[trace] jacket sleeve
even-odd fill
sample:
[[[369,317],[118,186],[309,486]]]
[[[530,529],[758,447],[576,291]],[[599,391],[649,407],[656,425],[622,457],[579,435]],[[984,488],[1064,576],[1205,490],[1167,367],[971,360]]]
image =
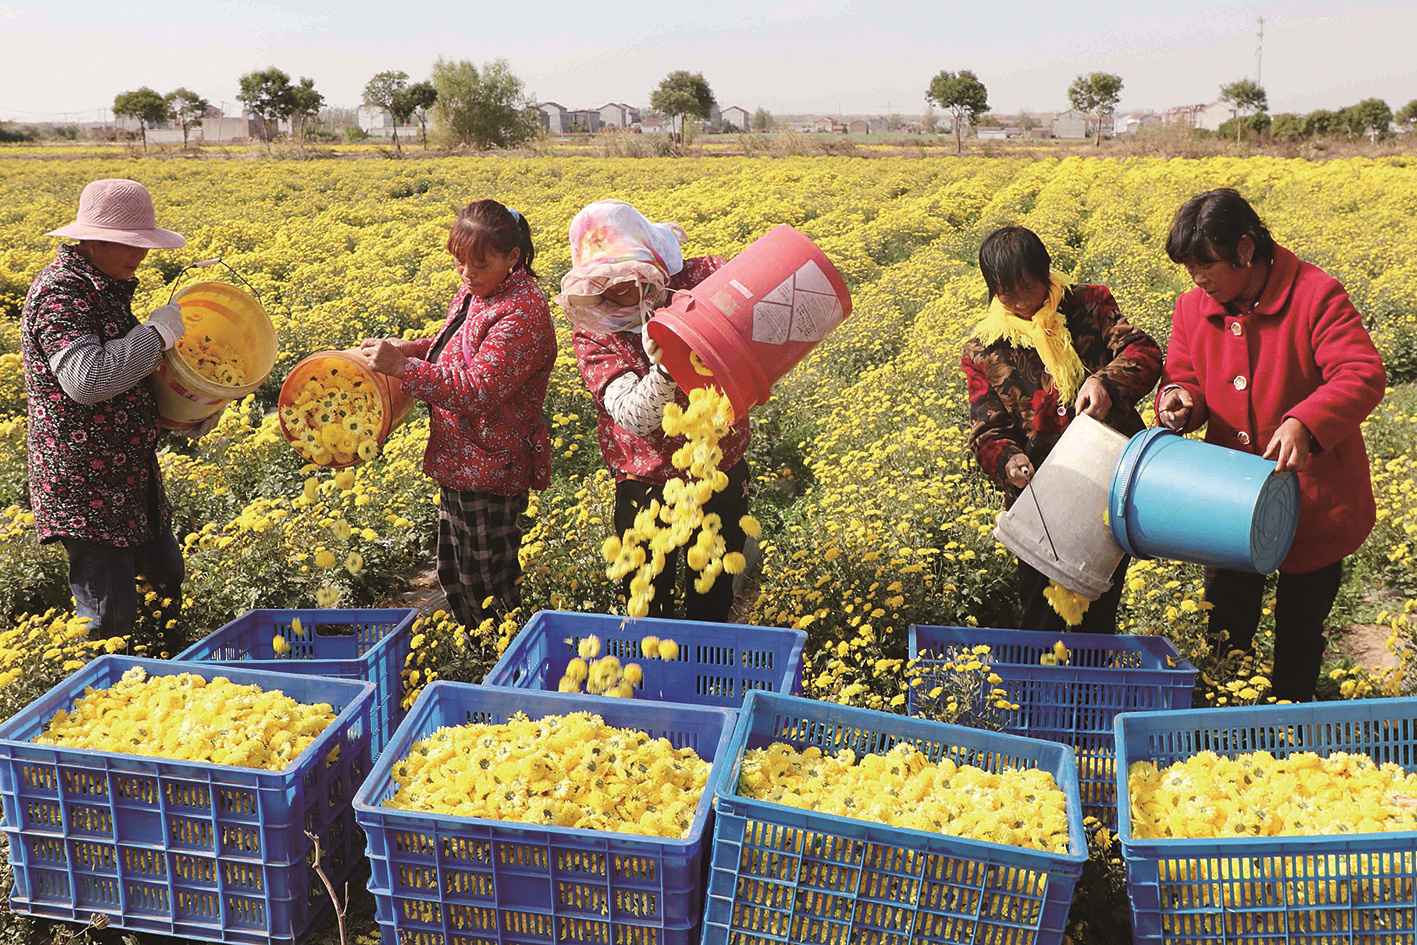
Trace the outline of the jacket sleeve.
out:
[[[1113,296],[1106,287],[1098,286],[1096,302],[1098,319],[1111,360],[1094,374],[1104,383],[1113,400],[1133,405],[1139,402],[1156,384],[1161,374],[1162,356],[1159,346],[1149,334],[1129,322],[1121,312]]]
[[[431,348],[434,338],[432,337],[426,337],[413,340],[413,346],[404,352],[406,357],[424,359]]]
[[[1285,415],[1300,420],[1322,448],[1328,448],[1340,442],[1356,430],[1382,399],[1386,385],[1386,375],[1382,360],[1347,293],[1336,282],[1320,301],[1312,329],[1315,360],[1323,379],[1318,387]]]
[[[966,378],[970,417],[968,444],[981,468],[995,485],[1006,492],[1011,492],[1004,470],[1010,458],[1024,451],[1024,432],[988,380],[984,362],[986,351],[974,341],[965,345],[961,361],[961,366]]]
[[[472,360],[444,355],[436,365],[421,359],[409,359],[402,379],[405,391],[419,400],[454,413],[476,416],[490,413],[506,401],[513,390],[519,389],[545,362],[542,352],[546,344],[543,322],[519,304],[492,324]],[[450,355],[460,347],[458,338],[449,342]],[[459,332],[469,330],[466,322]]]
[[[1204,424],[1208,418],[1208,409],[1205,398],[1191,354],[1188,330],[1183,314],[1183,299],[1178,297],[1174,310],[1171,330],[1159,387],[1154,403],[1154,409],[1159,410],[1160,397],[1169,387],[1176,386],[1183,388],[1190,394],[1193,404],[1188,422],[1180,432],[1187,433],[1194,431]]]
[[[614,336],[577,329],[573,334],[573,346],[579,368],[598,411],[607,412],[606,402],[606,391],[613,381],[627,375],[637,383],[643,375],[614,343]]]

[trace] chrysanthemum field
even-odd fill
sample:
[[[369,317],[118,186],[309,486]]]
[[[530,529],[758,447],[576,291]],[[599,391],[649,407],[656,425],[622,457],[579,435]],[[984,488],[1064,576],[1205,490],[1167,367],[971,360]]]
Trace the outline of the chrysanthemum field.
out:
[[[141,315],[165,302],[182,267],[219,255],[254,286],[277,327],[282,353],[270,380],[197,445],[174,444],[166,455],[166,477],[189,567],[179,633],[193,641],[250,607],[363,606],[389,601],[430,561],[438,491],[419,469],[428,423],[420,412],[347,481],[303,467],[271,413],[282,378],[302,355],[375,336],[431,333],[457,283],[443,240],[457,205],[492,196],[529,219],[538,249],[535,267],[549,296],[570,264],[566,228],[578,208],[597,198],[618,197],[688,230],[687,255],[732,255],[779,222],[793,225],[821,244],[853,288],[854,312],[754,413],[752,513],[762,522],[761,557],[738,604],[744,622],[808,630],[805,695],[903,713],[908,625],[1008,626],[1013,618],[1012,559],[990,534],[1002,502],[964,447],[968,416],[958,353],[985,301],[975,255],[981,238],[998,225],[1024,223],[1044,237],[1057,267],[1076,281],[1108,284],[1128,315],[1165,344],[1174,297],[1191,283],[1161,250],[1172,213],[1189,195],[1232,185],[1252,201],[1280,243],[1344,281],[1387,363],[1391,391],[1366,425],[1380,524],[1350,565],[1333,623],[1379,625],[1402,664],[1387,670],[1353,664],[1332,644],[1320,694],[1330,699],[1406,693],[1417,603],[1417,485],[1417,161],[1407,158],[1300,161],[1264,157],[1189,159],[722,158],[681,159],[469,158],[278,161],[0,158],[0,510],[0,633],[0,715],[7,716],[95,653],[137,648],[138,640],[90,640],[72,616],[62,548],[36,543],[27,504],[19,314],[29,282],[52,257],[55,241],[40,234],[72,219],[81,187],[95,177],[134,177],[152,190],[160,224],[187,234],[187,247],[150,255],[133,308]],[[610,530],[613,485],[596,450],[594,410],[569,348],[569,328],[556,312],[563,342],[546,409],[556,449],[551,488],[533,498],[524,555],[524,611],[466,633],[432,618],[419,627],[408,691],[435,677],[477,680],[531,611],[547,608],[623,612],[599,551]],[[1167,635],[1202,671],[1198,700],[1229,705],[1266,701],[1266,648],[1244,665],[1207,651],[1199,567],[1141,561],[1132,566],[1120,615],[1126,632]],[[150,599],[144,621],[170,620],[162,600]],[[187,281],[219,278],[220,267],[188,275]]]

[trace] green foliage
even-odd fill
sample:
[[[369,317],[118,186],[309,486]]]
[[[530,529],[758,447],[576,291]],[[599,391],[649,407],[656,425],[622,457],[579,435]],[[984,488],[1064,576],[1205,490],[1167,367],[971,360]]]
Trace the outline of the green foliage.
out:
[[[145,150],[146,148],[146,127],[158,124],[173,116],[169,100],[145,85],[137,90],[121,93],[115,97],[112,109],[115,115],[135,118],[139,123]]]
[[[289,75],[279,68],[272,67],[242,75],[239,80],[239,90],[236,97],[261,121],[261,136],[268,141],[274,136],[276,124],[280,119],[290,117],[292,108],[291,93],[292,88]]]
[[[1304,117],[1293,113],[1282,113],[1271,117],[1269,133],[1273,138],[1284,140],[1296,140],[1304,135]]]
[[[1388,137],[1393,116],[1391,109],[1381,98],[1367,98],[1343,111],[1343,115],[1350,140],[1362,135],[1367,135],[1374,141]]]
[[[1115,74],[1103,72],[1094,72],[1077,76],[1069,88],[1067,94],[1071,106],[1080,111],[1093,113],[1096,121],[1096,144],[1100,145],[1102,123],[1105,117],[1113,113],[1118,103],[1123,85],[1123,79]]]
[[[401,70],[377,72],[367,83],[363,91],[362,100],[364,105],[381,109],[389,113],[394,125],[392,137],[396,152],[401,149],[398,138],[397,125],[408,118],[408,111],[404,111],[403,95],[407,87],[408,74]],[[405,113],[400,115],[396,109]]]
[[[926,92],[926,100],[946,110],[953,116],[957,153],[962,153],[962,142],[963,126],[966,121],[972,123],[989,108],[988,103],[987,89],[971,70],[961,70],[957,73],[945,70],[938,73],[931,81]]]
[[[189,132],[192,127],[201,123],[210,104],[207,99],[184,87],[180,87],[167,95],[166,98],[172,117],[178,121],[183,133],[183,146],[187,148]]]
[[[754,112],[750,120],[750,130],[756,132],[766,132],[771,130],[773,126],[773,119],[770,113],[765,109],[759,106]]]
[[[1414,130],[1414,126],[1417,125],[1417,99],[1413,99],[1397,111],[1393,116],[1393,121],[1400,125],[1405,125],[1410,133]]]
[[[689,119],[707,120],[716,100],[702,73],[690,73],[685,70],[676,70],[669,73],[651,94],[650,103],[652,108],[674,121],[682,141],[684,122]]]
[[[394,106],[394,114],[396,121],[407,122],[411,116],[419,121],[423,148],[427,151],[427,120],[431,109],[435,106],[438,96],[437,90],[431,82],[424,80],[410,85],[395,97]]]
[[[302,77],[297,85],[291,87],[289,94],[289,116],[298,130],[298,134],[303,137],[307,126],[318,114],[324,103],[324,96],[314,89],[314,79],[307,77]]]
[[[539,129],[533,105],[526,95],[522,81],[512,73],[506,60],[501,59],[485,64],[480,70],[468,60],[452,61],[439,58],[433,66],[431,82],[436,92],[435,111],[453,144],[485,149],[513,147],[534,137]]]
[[[1229,104],[1235,109],[1239,118],[1254,112],[1264,112],[1267,108],[1267,94],[1259,84],[1249,78],[1243,78],[1222,86],[1220,90],[1220,100]],[[1242,130],[1241,123],[1237,122],[1234,128],[1237,144]]]

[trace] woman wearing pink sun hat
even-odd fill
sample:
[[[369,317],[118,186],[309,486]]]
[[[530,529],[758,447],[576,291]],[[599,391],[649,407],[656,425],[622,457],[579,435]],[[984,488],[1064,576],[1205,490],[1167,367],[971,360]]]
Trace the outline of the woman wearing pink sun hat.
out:
[[[156,400],[146,380],[185,331],[178,305],[166,304],[140,323],[130,309],[138,267],[151,249],[182,248],[184,236],[156,226],[152,200],[144,186],[132,180],[108,179],[90,182],[81,193],[76,221],[46,234],[78,240],[58,247],[56,259],[33,281],[22,312],[22,345],[28,397],[28,440],[30,500],[41,542],[62,541],[69,556],[69,579],[78,615],[91,618],[90,637],[96,639],[132,634],[136,618],[135,575],[143,574],[165,604],[161,623],[165,629],[180,607],[184,567],[180,547],[174,538],[156,454],[159,431]],[[176,653],[176,642],[164,628],[158,647]]]

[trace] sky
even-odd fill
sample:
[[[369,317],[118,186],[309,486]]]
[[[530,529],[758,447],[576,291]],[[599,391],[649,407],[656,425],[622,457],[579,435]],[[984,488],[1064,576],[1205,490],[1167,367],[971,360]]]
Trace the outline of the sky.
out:
[[[919,114],[930,79],[941,70],[972,69],[988,89],[991,111],[1063,111],[1068,84],[1079,74],[1103,70],[1123,77],[1121,112],[1215,101],[1220,85],[1256,74],[1257,19],[1264,19],[1258,78],[1268,93],[1271,113],[1342,107],[1368,97],[1384,98],[1394,110],[1417,97],[1417,2],[1258,2],[1103,0],[958,2],[954,0],[727,0],[702,4],[479,0],[449,3],[432,0],[125,0],[0,0],[0,121],[101,120],[117,94],[146,85],[164,94],[182,85],[233,112],[240,74],[270,66],[311,78],[330,106],[357,107],[369,76],[384,70],[404,70],[414,80],[426,78],[436,58],[484,62],[504,57],[537,101],[553,100],[573,110],[618,101],[644,106],[654,86],[672,69],[703,73],[721,106],[763,107],[776,114]]]

